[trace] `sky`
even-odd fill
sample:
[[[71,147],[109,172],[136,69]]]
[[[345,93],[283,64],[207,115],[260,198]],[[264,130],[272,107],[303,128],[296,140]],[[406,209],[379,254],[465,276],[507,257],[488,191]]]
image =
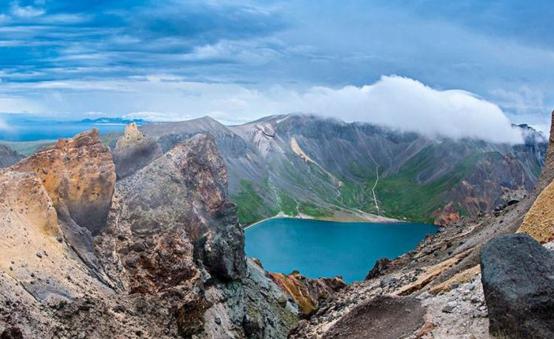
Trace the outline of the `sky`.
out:
[[[455,137],[478,137],[500,142],[516,140],[510,123],[527,123],[547,133],[554,101],[554,36],[549,25],[554,14],[554,5],[550,1],[482,0],[443,1],[437,0],[315,1],[147,0],[0,0],[0,113],[28,113],[71,118],[109,116],[137,117],[155,120],[181,120],[208,115],[228,124],[243,123],[266,115],[296,112],[312,113],[353,121],[371,122],[399,129]]]

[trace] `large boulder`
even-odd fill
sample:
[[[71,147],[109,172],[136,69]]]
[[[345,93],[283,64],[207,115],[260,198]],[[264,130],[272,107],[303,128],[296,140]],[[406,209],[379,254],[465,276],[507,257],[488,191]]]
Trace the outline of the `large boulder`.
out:
[[[489,314],[491,335],[509,338],[554,338],[554,255],[540,245],[537,241],[525,234],[510,234],[495,238],[487,243],[482,249],[481,256],[482,281]]]

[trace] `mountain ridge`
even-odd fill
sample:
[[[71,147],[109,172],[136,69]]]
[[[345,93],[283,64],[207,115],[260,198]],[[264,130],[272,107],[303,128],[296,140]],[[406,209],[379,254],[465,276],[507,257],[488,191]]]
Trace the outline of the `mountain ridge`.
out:
[[[241,223],[248,224],[281,213],[292,216],[307,215],[322,218],[341,218],[354,215],[367,220],[379,214],[386,217],[430,222],[443,220],[446,208],[455,219],[465,215],[475,216],[480,213],[492,212],[496,207],[514,199],[520,199],[532,189],[541,167],[546,145],[541,135],[527,126],[520,127],[526,131],[526,143],[519,145],[493,144],[480,140],[468,139],[430,138],[411,132],[400,132],[365,123],[355,122],[350,123],[334,119],[302,114],[285,114],[265,117],[245,124],[226,126],[209,117],[174,123],[153,123],[140,126],[145,134],[157,140],[165,150],[180,140],[195,133],[206,132],[214,136],[229,169],[231,195],[238,206]],[[481,191],[477,184],[492,180],[490,186]],[[425,206],[413,208],[415,201],[427,201]],[[518,172],[524,173],[523,178],[516,178]]]

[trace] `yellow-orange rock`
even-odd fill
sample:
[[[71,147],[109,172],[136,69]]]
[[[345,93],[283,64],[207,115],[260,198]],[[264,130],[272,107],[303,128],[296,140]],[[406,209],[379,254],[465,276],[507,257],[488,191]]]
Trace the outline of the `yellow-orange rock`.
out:
[[[114,164],[109,149],[102,144],[97,129],[79,134],[71,139],[61,139],[56,144],[49,148],[21,161],[10,168],[15,171],[35,173],[39,178],[59,213],[67,213],[77,224],[90,230],[92,234],[97,234],[105,225],[108,212],[114,190],[116,177]]]
[[[296,272],[288,275],[280,273],[269,273],[269,274],[273,281],[295,301],[304,316],[308,316],[314,313],[318,308],[321,301],[328,298],[333,294],[342,288],[346,287],[346,283],[339,277],[331,278],[309,279]]]
[[[522,232],[527,233],[541,243],[545,243],[554,240],[554,182],[552,182],[541,192],[533,204],[529,212],[525,215],[524,220],[518,232]]]

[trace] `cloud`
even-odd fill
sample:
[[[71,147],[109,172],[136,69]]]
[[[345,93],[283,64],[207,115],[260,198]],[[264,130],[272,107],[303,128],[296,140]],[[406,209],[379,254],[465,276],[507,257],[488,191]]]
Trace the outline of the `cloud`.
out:
[[[267,115],[297,112],[309,113],[351,121],[367,122],[403,131],[417,132],[432,137],[468,138],[481,139],[498,143],[522,143],[521,131],[513,128],[510,120],[498,106],[469,92],[461,90],[436,90],[419,81],[399,76],[385,76],[373,84],[335,88],[321,86],[302,88],[275,86],[264,88],[239,84],[196,82],[187,82],[180,77],[169,74],[154,74],[149,76],[123,80],[103,81],[66,81],[35,83],[22,85],[6,84],[5,88],[35,96],[41,107],[47,107],[50,113],[74,115],[90,112],[102,112],[110,116],[125,116],[167,121],[183,120],[208,115],[228,124],[244,123]]]
[[[456,139],[465,138],[481,139],[499,143],[518,143],[522,141],[521,131],[513,128],[511,122],[497,105],[480,98],[468,92],[460,90],[437,90],[427,86],[417,80],[396,76],[384,76],[375,84],[359,87],[347,86],[340,89],[320,88],[314,88],[302,96],[302,111],[309,111],[327,116],[338,117],[346,120],[368,122],[404,131],[412,131],[431,136],[444,136]]]

